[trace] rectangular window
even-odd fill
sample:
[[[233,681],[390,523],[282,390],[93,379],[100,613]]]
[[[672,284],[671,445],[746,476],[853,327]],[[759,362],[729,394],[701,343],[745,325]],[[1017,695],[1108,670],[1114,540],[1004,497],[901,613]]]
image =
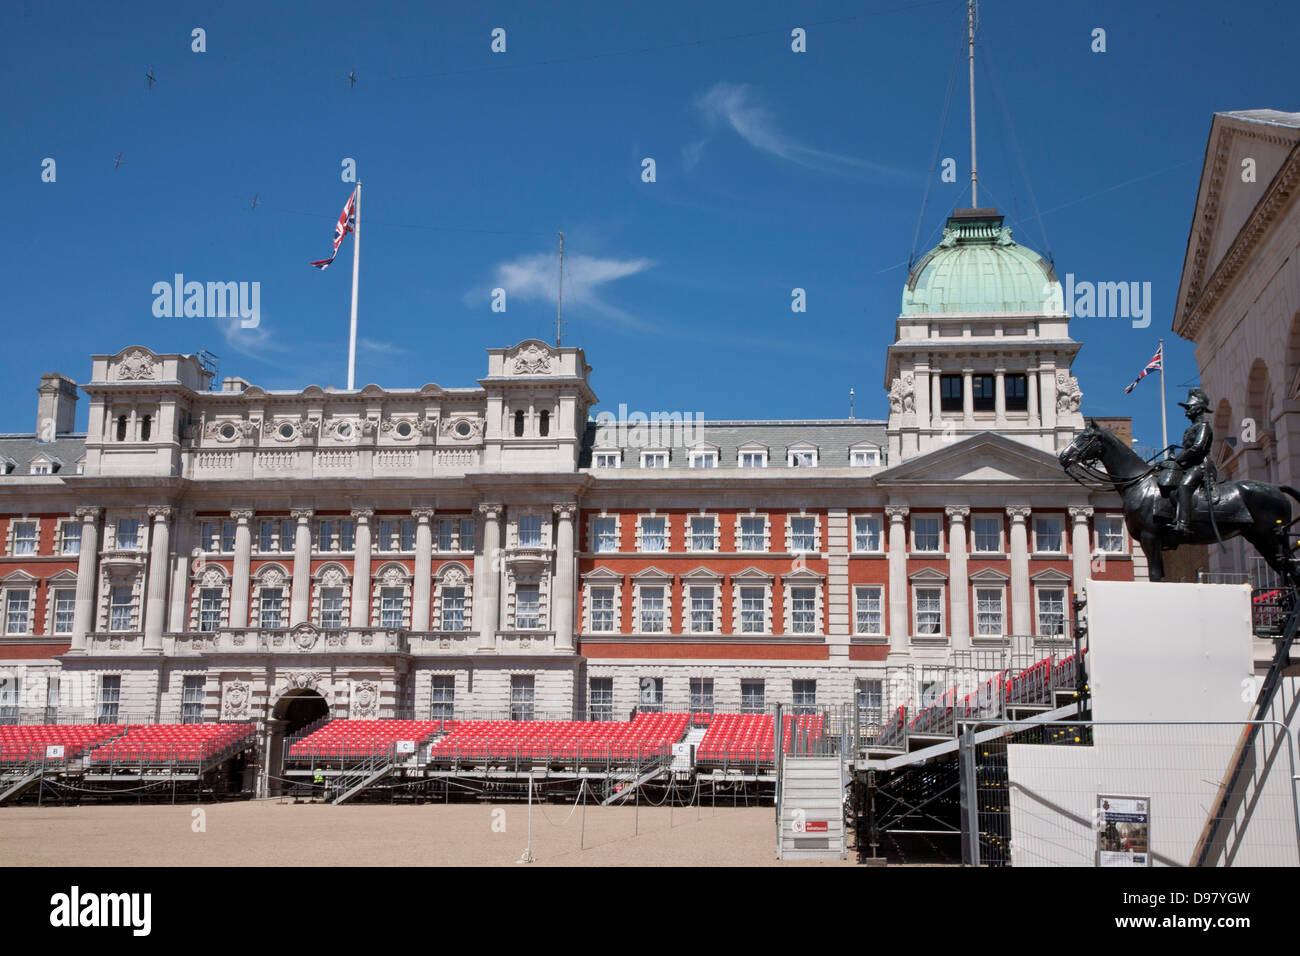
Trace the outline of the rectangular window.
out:
[[[940,552],[940,519],[936,516],[923,517],[919,516],[913,518],[914,551],[919,552]]]
[[[792,681],[793,702],[794,712],[798,714],[811,714],[816,712],[816,679],[797,679]]]
[[[876,516],[855,516],[854,521],[854,550],[858,552],[880,552],[882,548],[882,530],[881,519]]]
[[[261,520],[259,524],[258,547],[259,552],[264,553],[270,553],[276,551],[275,544],[276,534],[278,522],[274,520]]]
[[[788,465],[791,467],[814,467],[817,463],[817,452],[812,450],[796,450],[788,452]]]
[[[316,550],[320,552],[330,552],[335,550],[335,544],[336,522],[330,520],[320,521],[318,528],[318,537]]]
[[[642,712],[663,713],[663,678],[649,677],[642,677],[640,681],[640,693],[638,710]]]
[[[603,678],[591,677],[589,684],[589,719],[595,721],[613,721],[613,679],[608,677]]]
[[[642,586],[640,590],[640,631],[646,633],[658,633],[664,631],[665,607],[665,588],[661,586]]]
[[[940,407],[943,412],[960,412],[964,410],[963,401],[963,375],[940,375]]]
[[[592,550],[599,553],[609,553],[618,551],[617,518],[609,517],[592,518]]]
[[[690,517],[690,550],[695,551],[712,551],[716,549],[716,519],[712,517],[698,516]]]
[[[283,627],[283,589],[276,587],[263,587],[260,591],[259,609],[260,626],[265,629],[277,629]]]
[[[811,587],[795,587],[790,589],[791,601],[791,623],[792,633],[815,633],[817,629],[816,624],[816,589]]]
[[[539,585],[518,585],[516,592],[516,627],[520,629],[536,629],[540,627],[540,596]]]
[[[1125,533],[1124,519],[1119,516],[1098,516],[1096,520],[1096,525],[1099,550],[1106,553],[1124,553]]]
[[[200,593],[200,602],[198,623],[200,632],[215,632],[221,625],[221,615],[224,593],[223,588],[201,588]]]
[[[401,628],[404,624],[404,587],[386,587],[381,589],[380,600],[380,626],[384,628]]]
[[[692,712],[711,712],[714,707],[714,681],[710,678],[691,678],[689,686],[690,702],[689,706]]]
[[[615,452],[608,452],[606,453],[597,453],[595,456],[595,467],[600,468],[615,468],[619,467],[619,453]]]
[[[1007,411],[1027,411],[1027,376],[1023,374],[1008,374],[1004,376],[1005,406]]]
[[[615,631],[614,587],[591,587],[590,594],[590,627],[593,632],[609,633]]]
[[[222,521],[220,549],[223,553],[233,553],[235,547],[236,525],[236,521]]]
[[[976,516],[971,520],[974,534],[974,552],[999,553],[1001,549],[1000,535],[1001,523],[999,518],[990,516]]]
[[[1038,633],[1043,636],[1064,636],[1066,632],[1065,625],[1065,590],[1061,588],[1038,588]]]
[[[765,468],[767,456],[765,452],[742,452],[739,456],[739,467],[746,468]]]
[[[473,552],[475,543],[475,523],[473,518],[462,518],[459,522],[458,546],[460,551],[465,552]]]
[[[321,629],[340,629],[344,626],[343,615],[343,588],[322,588],[320,592],[321,624]]]
[[[117,586],[111,588],[109,614],[109,630],[115,632],[130,631],[132,621],[132,588],[128,586]]]
[[[206,678],[202,675],[186,675],[183,680],[181,723],[199,723],[203,722],[204,701]]]
[[[741,712],[750,714],[763,713],[765,709],[765,688],[763,679],[747,679],[741,681]]]
[[[764,552],[765,546],[766,516],[743,516],[740,520],[740,546],[739,550],[749,552]]]
[[[714,631],[714,617],[715,591],[712,586],[694,586],[689,589],[690,611],[690,629],[692,633],[709,633]]]
[[[511,675],[511,721],[530,721],[534,719],[534,701],[535,679],[533,675]]]
[[[976,614],[977,636],[1002,636],[1005,632],[1003,606],[1003,588],[976,588]]]
[[[219,550],[219,543],[217,537],[217,523],[212,521],[204,521],[200,523],[199,538],[199,547],[206,552],[215,552]]]
[[[764,633],[766,629],[766,588],[761,586],[744,586],[739,589],[740,593],[740,628],[742,633]]]
[[[281,521],[280,525],[279,548],[281,553],[290,553],[294,551],[296,534],[296,522],[291,519],[286,519]]]
[[[717,453],[713,451],[695,451],[690,454],[689,462],[690,468],[717,468]]]
[[[816,518],[812,516],[792,516],[789,518],[790,524],[790,539],[792,552],[814,552],[818,550],[817,532],[816,528],[817,522]]]
[[[1034,521],[1035,541],[1035,551],[1049,553],[1060,553],[1064,551],[1064,543],[1061,520],[1056,517],[1036,517]]]
[[[395,538],[396,530],[396,522],[389,520],[380,520],[379,525],[378,550],[387,552],[397,550],[397,542]]]
[[[942,634],[942,620],[943,616],[941,588],[915,588],[915,597],[916,633],[920,635],[937,636]]]
[[[78,521],[69,521],[62,524],[62,533],[61,550],[64,555],[79,555],[81,547],[82,524]]]
[[[641,464],[643,468],[652,469],[663,469],[668,467],[669,457],[667,453],[663,452],[643,452],[641,458]]]
[[[5,633],[10,635],[28,634],[31,602],[31,590],[23,589],[21,590],[10,590],[6,592],[5,611]]]
[[[858,679],[856,689],[858,708],[869,723],[878,721],[883,710],[883,680],[876,678]]]
[[[646,552],[661,552],[666,550],[666,519],[662,517],[643,517],[641,521],[641,551]]]
[[[465,589],[461,587],[444,587],[441,592],[441,629],[445,631],[460,631],[465,630]]]
[[[851,453],[850,465],[854,467],[869,467],[879,465],[880,461],[879,449],[864,449],[862,450],[853,450]]]
[[[441,552],[448,552],[456,550],[456,520],[447,518],[440,520],[438,524],[438,537],[437,550]]]
[[[35,522],[18,522],[13,525],[14,555],[31,555],[37,553],[37,526]]]
[[[55,634],[71,633],[74,627],[75,603],[75,589],[59,589],[54,591],[54,605],[53,626]]]
[[[883,588],[879,586],[857,586],[856,591],[855,633],[862,635],[880,635],[884,634],[883,621]]]
[[[122,550],[138,550],[140,545],[139,538],[139,520],[134,518],[120,518],[117,523],[115,548]]]
[[[409,553],[415,551],[416,528],[416,522],[412,519],[406,519],[401,521],[399,526],[400,532],[400,538],[399,545],[401,551]]]
[[[521,515],[518,520],[519,547],[543,547],[542,528],[542,519],[540,515]]]
[[[430,720],[451,720],[454,715],[455,687],[455,675],[433,675],[431,679],[431,697]]]
[[[351,552],[355,551],[355,522],[350,519],[340,521],[340,550],[344,552]]]
[[[98,722],[102,724],[114,723],[117,721],[121,686],[121,675],[101,675],[99,691]]]
[[[995,411],[995,378],[991,375],[974,375],[972,379],[973,411]]]

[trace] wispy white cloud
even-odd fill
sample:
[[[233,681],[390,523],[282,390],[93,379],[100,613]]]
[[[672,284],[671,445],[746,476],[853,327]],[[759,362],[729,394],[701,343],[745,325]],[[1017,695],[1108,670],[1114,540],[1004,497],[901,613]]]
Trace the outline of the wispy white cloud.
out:
[[[909,172],[886,165],[806,146],[779,130],[770,111],[759,103],[749,85],[719,82],[696,99],[696,104],[711,123],[728,127],[755,149],[811,169],[853,176],[878,176],[892,178],[907,177]]]
[[[654,266],[655,261],[643,257],[627,259],[602,258],[585,255],[571,255],[564,259],[563,300],[566,307],[598,316],[628,328],[650,330],[654,327],[608,301],[602,293],[604,288],[615,281],[642,273]],[[507,306],[514,300],[529,302],[554,302],[559,278],[558,261],[554,253],[539,253],[520,256],[494,266],[492,287],[505,289]],[[462,300],[469,306],[484,305],[489,293],[479,288],[468,291]]]
[[[359,350],[377,355],[392,356],[406,354],[408,350],[395,344],[360,337],[357,342]]]
[[[268,361],[268,356],[288,353],[295,350],[275,340],[269,324],[264,316],[255,328],[243,328],[239,317],[215,319],[224,341],[229,348],[239,354],[261,361]]]

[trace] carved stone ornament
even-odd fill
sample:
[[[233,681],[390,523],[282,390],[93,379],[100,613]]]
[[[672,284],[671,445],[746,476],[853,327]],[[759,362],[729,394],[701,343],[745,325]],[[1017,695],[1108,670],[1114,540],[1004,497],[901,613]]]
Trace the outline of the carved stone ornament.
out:
[[[263,586],[270,587],[278,587],[283,585],[286,580],[286,575],[280,568],[273,566],[263,571],[260,576]]]
[[[477,440],[483,433],[483,423],[480,419],[463,417],[442,419],[439,428],[439,434],[445,437],[465,441]]]
[[[421,434],[427,437],[435,434],[439,423],[439,418],[436,416],[427,416],[419,423],[419,430]]]
[[[287,689],[317,689],[320,681],[320,676],[310,671],[301,671],[291,673],[286,677],[287,685]]]
[[[379,423],[378,419],[370,418],[365,418],[360,421],[359,426],[362,435],[369,437],[374,436],[377,432],[379,427]]]
[[[530,375],[541,374],[550,374],[552,370],[552,355],[546,350],[534,343],[527,346],[519,351],[514,357],[512,367],[514,374]]]
[[[305,651],[310,649],[315,646],[319,638],[319,635],[315,627],[309,624],[303,623],[294,628],[292,639],[295,646],[301,650]]]
[[[1078,412],[1081,406],[1082,394],[1076,377],[1072,376],[1065,370],[1058,370],[1056,374],[1057,390],[1057,412]]]
[[[373,716],[377,711],[379,695],[379,688],[373,681],[366,680],[357,683],[354,688],[354,717],[364,718]]]
[[[302,435],[309,438],[313,437],[319,432],[320,426],[320,420],[317,418],[304,418],[299,425],[299,429]]]
[[[915,391],[912,374],[905,374],[899,378],[894,379],[889,393],[891,412],[902,413],[914,411],[914,397]]]
[[[230,718],[241,718],[248,716],[250,694],[249,685],[242,681],[232,681],[226,684],[223,707],[223,716]]]
[[[117,368],[117,378],[121,381],[139,381],[154,380],[156,376],[156,368],[153,360],[146,352],[136,348],[122,359]]]

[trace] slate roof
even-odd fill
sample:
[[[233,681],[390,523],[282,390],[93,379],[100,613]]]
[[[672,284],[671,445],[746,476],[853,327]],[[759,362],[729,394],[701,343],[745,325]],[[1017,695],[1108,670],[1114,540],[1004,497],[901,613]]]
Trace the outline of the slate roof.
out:
[[[655,424],[641,426],[642,432],[632,448],[619,441],[620,433],[637,427],[627,424],[587,422],[579,464],[583,468],[591,467],[593,449],[601,437],[600,448],[623,444],[622,468],[639,467],[639,452],[644,449],[665,447],[669,454],[669,468],[688,468],[690,449],[702,445],[715,445],[719,453],[718,468],[738,468],[740,447],[751,444],[766,446],[768,450],[768,468],[787,469],[787,449],[799,445],[817,447],[819,467],[850,467],[849,448],[865,444],[875,445],[881,449],[881,462],[885,465],[886,421],[854,418],[850,420],[766,421],[716,421],[692,422],[673,428],[662,426],[660,435],[654,434]]]
[[[57,474],[71,475],[76,473],[76,462],[85,455],[85,434],[69,433],[57,436],[54,440],[47,442],[37,441],[35,434],[0,434],[0,470],[0,474],[31,475],[31,461],[42,456],[55,459],[62,464]],[[6,471],[12,461],[13,471]]]

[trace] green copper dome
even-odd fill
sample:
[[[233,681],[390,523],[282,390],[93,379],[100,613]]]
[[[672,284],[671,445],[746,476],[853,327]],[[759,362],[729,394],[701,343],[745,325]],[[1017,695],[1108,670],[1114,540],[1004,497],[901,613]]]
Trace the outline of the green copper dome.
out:
[[[1059,313],[1063,311],[1062,290],[1051,265],[1034,251],[1011,240],[1011,228],[1003,226],[1003,217],[994,209],[957,209],[947,222],[942,241],[912,269],[902,296],[902,314],[1030,312]]]

